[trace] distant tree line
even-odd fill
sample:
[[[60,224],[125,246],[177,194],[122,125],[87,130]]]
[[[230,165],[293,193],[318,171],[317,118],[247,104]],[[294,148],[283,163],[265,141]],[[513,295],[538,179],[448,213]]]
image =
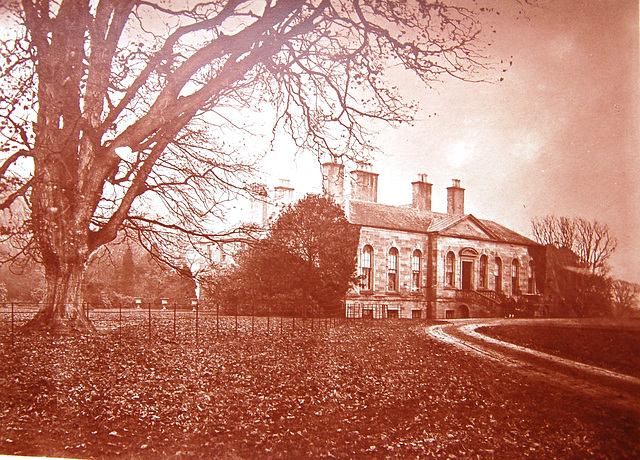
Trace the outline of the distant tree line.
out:
[[[174,268],[162,262],[135,240],[123,237],[101,249],[91,260],[87,268],[84,290],[85,301],[95,307],[113,308],[134,306],[136,298],[146,304],[158,305],[161,299],[167,299],[171,303],[186,305],[196,296],[196,285],[186,261]],[[42,266],[31,260],[17,259],[0,265],[0,302],[40,302],[44,295],[44,275]]]
[[[580,317],[603,316],[611,316],[624,317],[633,314],[637,305],[637,295],[640,291],[639,285],[621,280],[615,280],[609,276],[611,268],[608,261],[617,248],[617,241],[606,224],[596,221],[591,222],[581,218],[559,217],[553,215],[532,219],[532,228],[535,240],[546,248],[542,274],[544,279],[546,298],[552,309],[552,314],[559,316],[571,315]]]

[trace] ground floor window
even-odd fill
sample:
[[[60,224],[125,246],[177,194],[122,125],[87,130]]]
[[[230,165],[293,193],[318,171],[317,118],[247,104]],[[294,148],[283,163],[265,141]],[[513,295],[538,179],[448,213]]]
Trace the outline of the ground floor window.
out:
[[[512,281],[512,295],[519,295],[520,293],[519,281],[520,265],[518,260],[514,259],[512,263],[511,271]]]
[[[503,289],[502,284],[502,271],[503,271],[501,258],[497,257],[496,256],[495,263],[495,290],[497,293],[501,293]]]
[[[528,292],[531,294],[535,294],[535,271],[534,262],[530,260],[528,270]]]
[[[361,289],[366,290],[373,290],[373,274],[372,270],[373,262],[373,248],[370,246],[365,246],[362,251],[361,266]]]
[[[421,265],[422,253],[418,250],[414,250],[412,258],[412,291],[418,291],[421,286]]]
[[[454,286],[455,272],[455,256],[453,252],[449,252],[446,257],[445,272],[445,282],[447,286]]]
[[[388,281],[387,290],[393,292],[398,291],[398,250],[395,248],[391,248],[388,255]]]
[[[488,286],[488,259],[486,255],[482,255],[480,258],[479,275],[479,287],[482,289],[486,289]]]

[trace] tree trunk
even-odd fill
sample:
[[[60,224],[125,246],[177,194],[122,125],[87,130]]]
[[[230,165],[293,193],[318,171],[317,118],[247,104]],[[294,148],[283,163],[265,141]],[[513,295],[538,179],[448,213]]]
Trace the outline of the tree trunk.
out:
[[[91,323],[87,315],[86,306],[83,301],[84,297],[83,291],[85,266],[81,263],[68,263],[58,267],[49,265],[45,270],[46,288],[46,295],[41,308],[36,315],[25,327],[26,329],[62,333],[91,333],[96,331]]]
[[[84,303],[84,278],[87,261],[91,252],[88,245],[88,229],[91,212],[91,208],[74,187],[65,181],[64,173],[72,168],[61,169],[58,164],[48,158],[43,167],[45,174],[33,187],[32,223],[36,240],[45,270],[46,293],[39,312],[24,328],[28,329],[64,333],[83,333],[95,331],[88,318]]]

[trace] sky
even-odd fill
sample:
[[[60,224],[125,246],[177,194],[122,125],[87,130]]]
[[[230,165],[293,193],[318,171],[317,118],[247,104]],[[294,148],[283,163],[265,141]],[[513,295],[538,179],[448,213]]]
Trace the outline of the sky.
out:
[[[634,0],[538,0],[538,7],[526,8],[526,17],[517,14],[516,2],[511,2],[495,20],[496,33],[486,52],[494,62],[513,61],[501,83],[472,83],[448,79],[429,89],[410,74],[394,75],[405,97],[417,100],[421,106],[413,125],[379,130],[373,142],[382,150],[373,163],[373,171],[379,173],[378,202],[399,205],[411,203],[411,184],[419,173],[426,173],[433,186],[432,210],[446,213],[446,190],[453,178],[460,179],[465,192],[465,213],[497,222],[531,238],[531,218],[548,215],[579,217],[607,223],[619,244],[612,261],[614,277],[640,283],[640,71],[638,2]],[[298,192],[317,191],[321,180],[318,167],[310,158],[284,159],[283,154],[267,156],[266,168],[275,177],[289,179]]]

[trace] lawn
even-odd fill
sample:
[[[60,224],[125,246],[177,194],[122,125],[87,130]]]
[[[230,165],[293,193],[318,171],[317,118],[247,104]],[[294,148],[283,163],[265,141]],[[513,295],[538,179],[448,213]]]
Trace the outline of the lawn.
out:
[[[402,320],[343,322],[331,327],[300,328],[251,333],[245,318],[243,333],[216,335],[212,321],[201,320],[198,340],[147,339],[138,327],[86,338],[16,335],[13,347],[6,337],[0,345],[0,454],[62,456],[76,458],[163,458],[168,456],[218,458],[380,458],[384,457],[495,458],[637,458],[640,454],[640,427],[638,415],[608,407],[605,401],[594,400],[538,380],[530,380],[496,362],[489,362],[438,342],[423,333],[426,323]]]

